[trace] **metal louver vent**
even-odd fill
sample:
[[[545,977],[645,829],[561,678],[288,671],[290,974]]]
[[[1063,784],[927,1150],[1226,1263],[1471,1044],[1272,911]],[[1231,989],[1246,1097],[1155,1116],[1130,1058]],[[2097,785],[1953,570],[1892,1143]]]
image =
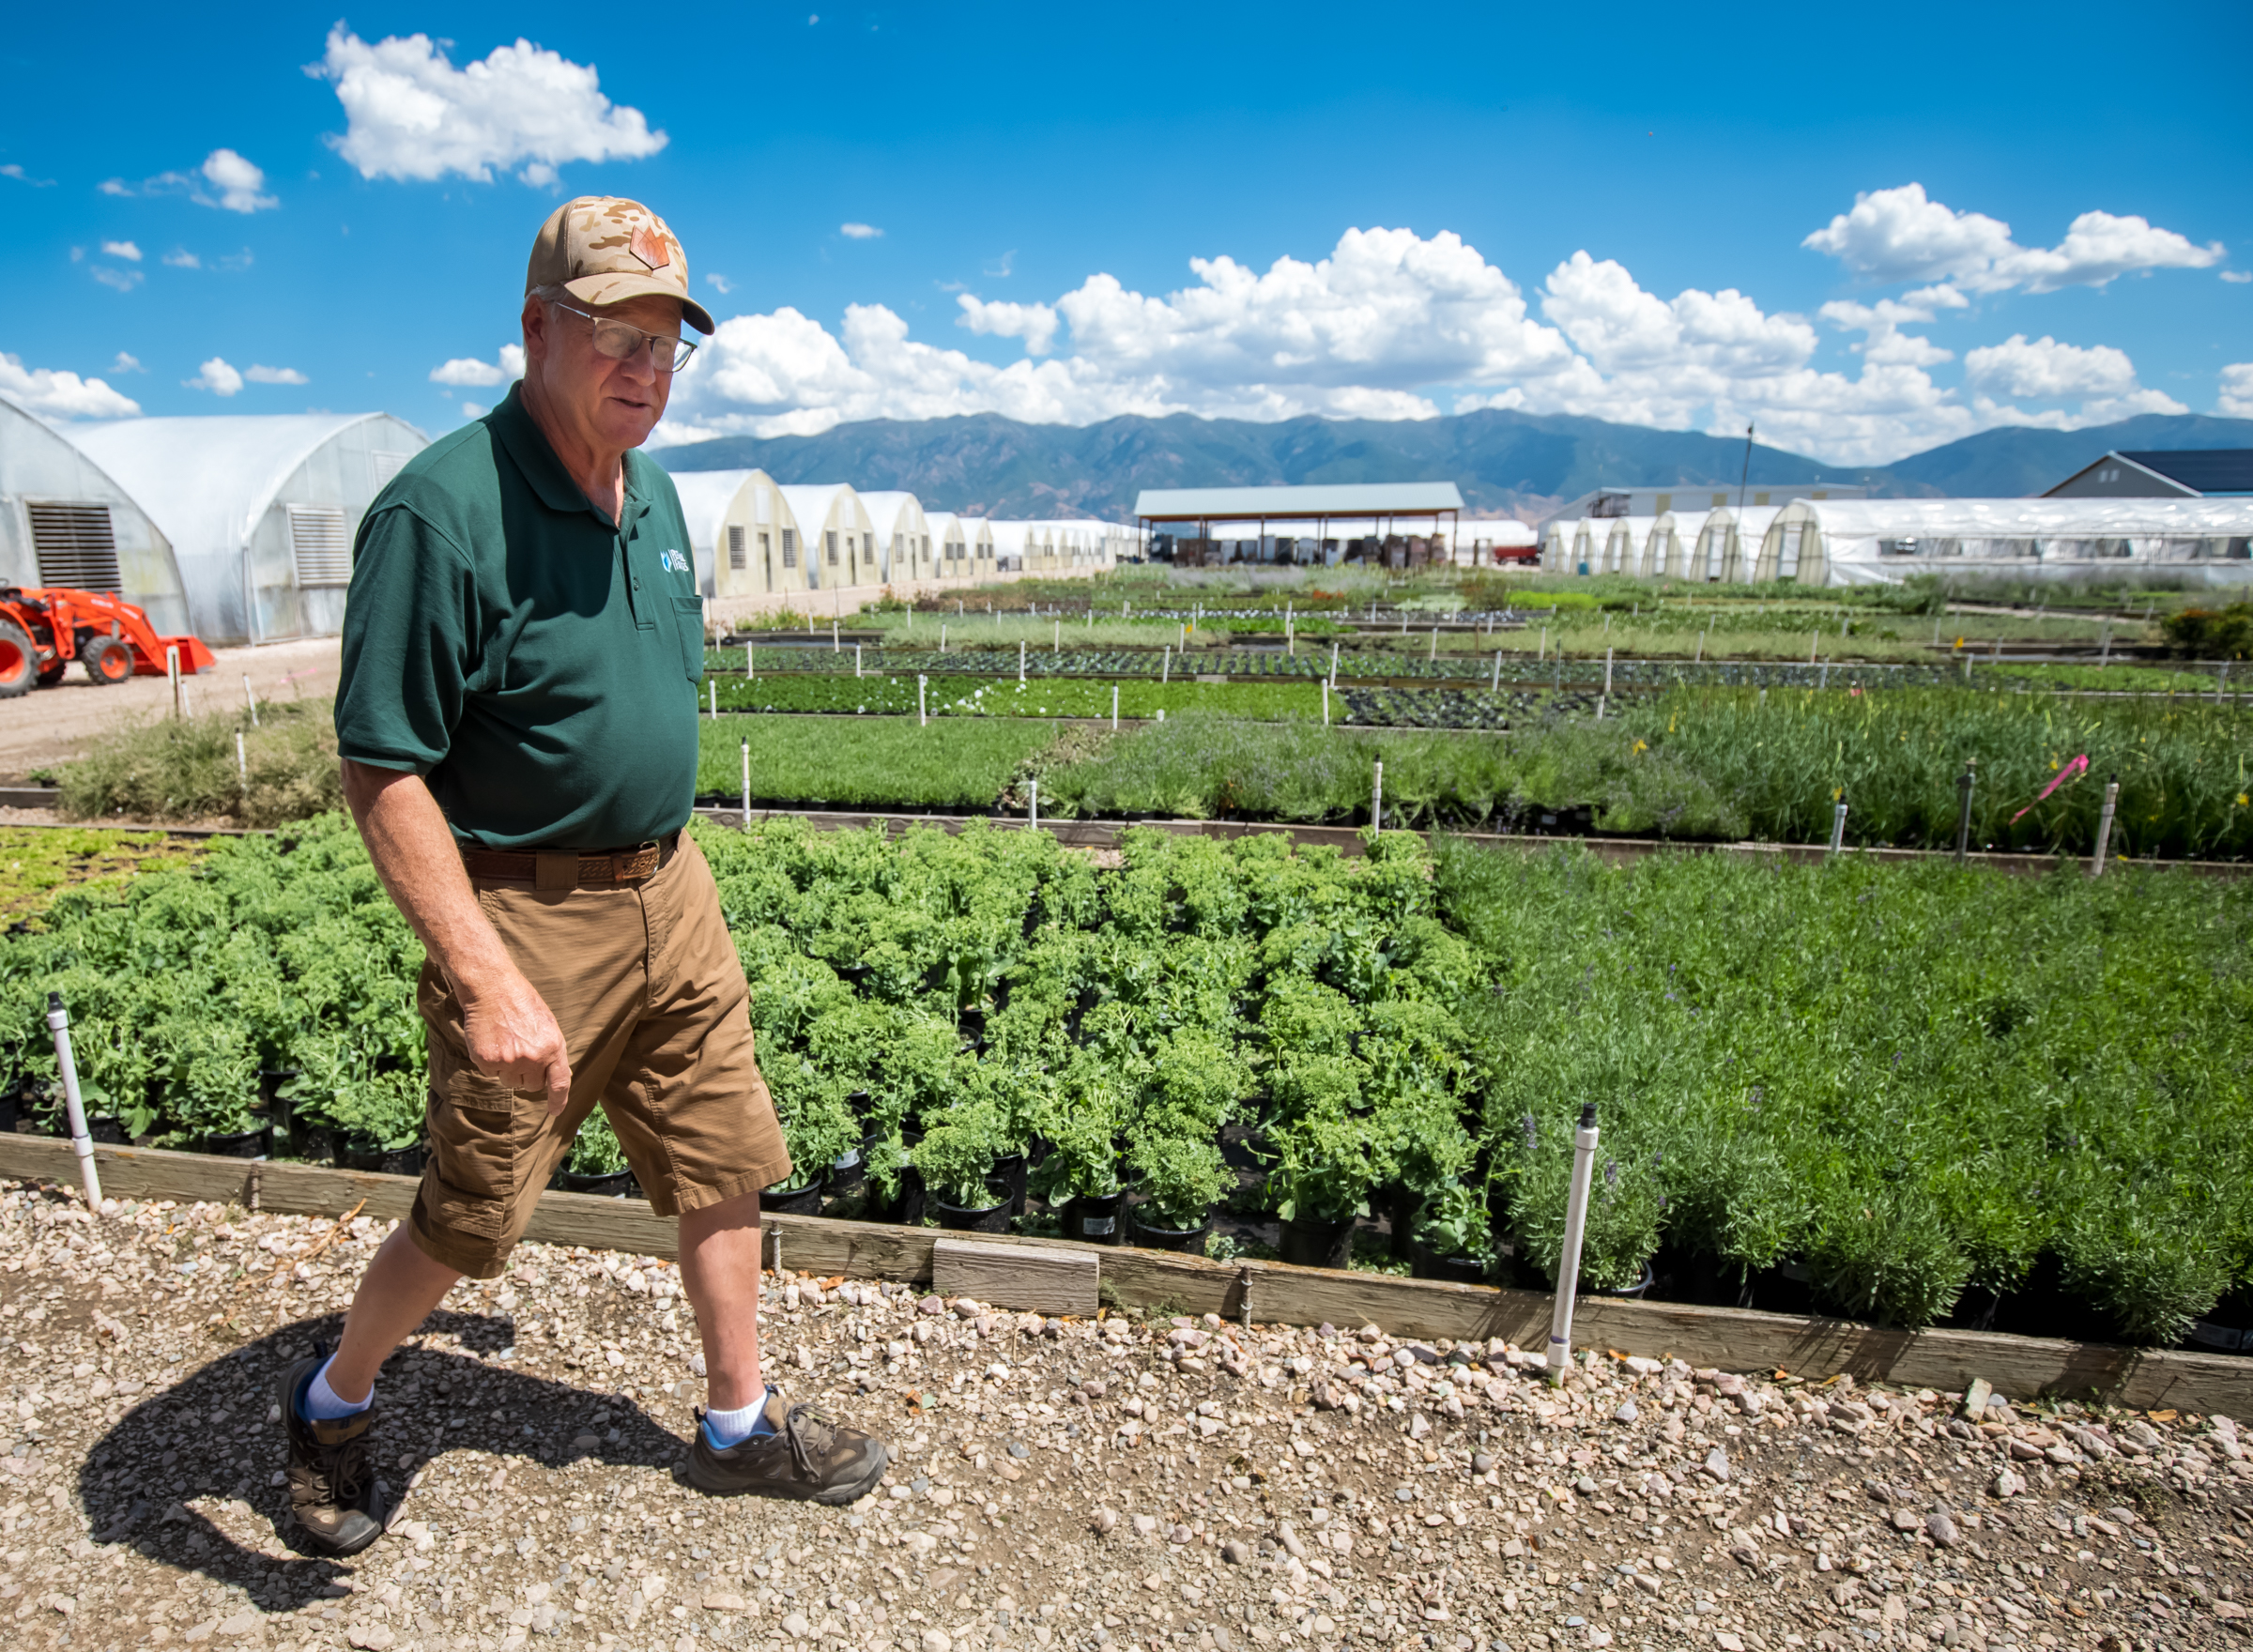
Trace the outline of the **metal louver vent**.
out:
[[[378,493],[396,476],[407,461],[409,455],[396,452],[376,451],[368,454],[374,489]]]
[[[747,554],[745,530],[741,525],[729,525],[727,530],[728,558],[729,570],[740,571],[747,570]]]
[[[290,505],[287,509],[291,543],[299,589],[348,586],[351,574],[351,547],[343,512],[334,508]]]
[[[27,501],[37,567],[41,585],[73,588],[122,595],[121,575],[109,507],[99,504]]]

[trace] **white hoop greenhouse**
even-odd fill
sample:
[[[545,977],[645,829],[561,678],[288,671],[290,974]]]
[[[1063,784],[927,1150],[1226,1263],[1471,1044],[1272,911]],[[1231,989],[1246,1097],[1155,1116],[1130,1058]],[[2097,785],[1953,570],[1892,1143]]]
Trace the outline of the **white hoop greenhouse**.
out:
[[[2253,584],[2253,499],[2197,499],[2154,497],[1792,501],[1767,523],[1755,576],[1832,586],[1893,583],[1922,574],[2051,583],[2156,574],[2211,587]]]
[[[186,595],[190,623],[205,642],[227,644],[336,635],[341,628],[356,529],[371,500],[428,441],[420,431],[389,414],[316,415],[156,417],[69,429],[65,435],[130,494],[169,539]]]
[[[21,587],[59,586],[114,593],[143,608],[161,635],[190,631],[189,609],[179,571],[168,538],[128,492],[96,462],[26,409],[0,395],[0,581]]]

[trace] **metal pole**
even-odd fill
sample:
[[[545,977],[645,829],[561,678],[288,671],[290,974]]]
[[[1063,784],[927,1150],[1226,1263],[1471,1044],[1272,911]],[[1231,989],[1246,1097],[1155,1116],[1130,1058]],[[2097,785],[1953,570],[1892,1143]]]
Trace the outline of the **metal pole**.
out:
[[[1035,779],[1029,782],[1030,809],[1029,821],[1029,829],[1035,831],[1038,830],[1038,781]]]
[[[1019,675],[1019,681],[1020,685],[1026,681],[1026,641],[1020,637]]]
[[[1848,806],[1843,796],[1835,803],[1828,852],[1834,856],[1842,852],[1845,826],[1848,811]]]
[[[2107,780],[2090,872],[2091,877],[2101,876],[2106,864],[2109,837],[2115,817],[2119,785],[2115,776]]]
[[[841,647],[839,641],[839,635],[838,621],[833,617],[833,652],[841,652]]]
[[[1606,656],[1603,695],[1607,697],[1613,687],[1614,649],[1607,648]]]
[[[259,727],[258,709],[249,676],[246,672],[242,678],[252,727],[255,728]]]
[[[940,650],[943,654],[947,649],[947,624],[943,621],[940,642]]]
[[[1326,729],[1330,727],[1329,684],[1326,680],[1321,683],[1322,695],[1323,723]]]
[[[1338,679],[1340,642],[1334,638],[1333,643],[1328,680],[1329,684],[1334,687]]]
[[[235,736],[238,754],[239,780],[242,789],[247,793],[248,781],[247,756],[244,732],[238,730]]]
[[[1498,694],[1499,686],[1499,674],[1502,662],[1502,650],[1496,650],[1494,660],[1490,686],[1490,692]]]
[[[708,682],[708,715],[710,720],[716,720],[716,678],[709,678]]]
[[[918,684],[918,705],[919,727],[927,726],[927,677],[919,673],[917,681]]]
[[[1111,692],[1111,728],[1115,732],[1118,727],[1119,715],[1120,689],[1114,682]]]
[[[1170,646],[1165,649],[1161,661],[1161,685],[1167,682],[1170,677],[1170,663],[1172,650]]]
[[[1428,659],[1436,662],[1436,645],[1439,633],[1439,628],[1435,623],[1432,630]]]
[[[1547,1358],[1547,1377],[1552,1385],[1560,1384],[1571,1360],[1571,1330],[1592,1174],[1592,1162],[1599,1137],[1596,1103],[1585,1103],[1574,1139],[1574,1161],[1571,1178],[1562,1251],[1560,1255]]]
[[[1382,759],[1374,761],[1374,770],[1372,792],[1372,838],[1381,832],[1383,772]]]
[[[69,1038],[68,1015],[60,992],[49,991],[47,1021],[52,1032],[64,1090],[67,1120],[75,1155],[78,1158],[89,1212],[100,1212],[101,1193],[92,1143],[85,1124],[84,1107]]]
[[[742,802],[743,829],[747,831],[750,823],[751,801],[749,747],[747,739],[742,742]]]
[[[166,668],[172,693],[174,714],[176,721],[182,716],[182,691],[179,651],[176,645],[168,645],[166,649]]]
[[[1061,649],[1061,622],[1058,619],[1052,622],[1053,635],[1052,639],[1052,654],[1060,654]]]
[[[1960,864],[1966,860],[1970,832],[1972,801],[1975,774],[1973,762],[1968,758],[1966,768],[1957,780],[1960,797],[1959,821],[1954,859]]]
[[[861,678],[863,674],[863,645],[856,643],[855,650],[855,679]]]

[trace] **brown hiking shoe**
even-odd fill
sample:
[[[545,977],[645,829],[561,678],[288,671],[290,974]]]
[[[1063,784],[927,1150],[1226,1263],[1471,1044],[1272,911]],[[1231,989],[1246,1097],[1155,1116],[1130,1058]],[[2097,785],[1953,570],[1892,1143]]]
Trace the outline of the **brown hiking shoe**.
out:
[[[327,1353],[317,1348],[313,1354],[291,1365],[277,1381],[276,1391],[288,1446],[287,1479],[293,1518],[314,1546],[335,1555],[353,1555],[382,1536],[383,1524],[376,1511],[374,1466],[369,1460],[369,1444],[376,1411],[374,1405],[352,1416],[331,1421],[309,1421],[299,1407],[306,1390],[327,1361]]]
[[[780,1393],[770,1386],[764,1416],[774,1431],[721,1449],[711,1443],[700,1407],[686,1476],[699,1491],[720,1495],[749,1494],[836,1505],[851,1504],[868,1492],[881,1477],[890,1461],[885,1444],[866,1433],[837,1424],[806,1403],[787,1404]]]

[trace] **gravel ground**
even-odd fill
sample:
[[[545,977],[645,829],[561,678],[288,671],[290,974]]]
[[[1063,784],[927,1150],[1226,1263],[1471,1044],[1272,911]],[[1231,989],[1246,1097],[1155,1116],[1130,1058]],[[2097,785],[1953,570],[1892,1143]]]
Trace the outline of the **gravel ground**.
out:
[[[2253,1518],[2253,1465],[2229,1419],[2052,1405],[1725,1373],[1596,1354],[1556,1391],[1511,1347],[1398,1341],[1375,1326],[1309,1330],[1128,1314],[1060,1322],[939,1301],[899,1285],[770,1277],[765,1312],[770,1369],[792,1392],[891,1439],[898,1463],[882,1488],[850,1509],[702,1499],[675,1477],[700,1388],[693,1321],[668,1263],[527,1244],[502,1280],[464,1286],[384,1371],[377,1454],[402,1500],[384,1542],[344,1564],[300,1552],[286,1526],[269,1384],[283,1363],[328,1335],[386,1225],[128,1201],[95,1218],[55,1190],[0,1185],[0,1354],[12,1454],[0,1459],[0,1618],[9,1646],[177,1646],[508,1652],[536,1636],[627,1652],[830,1646],[948,1652],[1000,1648],[1423,1648],[1431,1652],[1592,1647],[2092,1649],[2128,1652],[2213,1644],[2246,1629],[2246,1547],[2231,1522]]]

